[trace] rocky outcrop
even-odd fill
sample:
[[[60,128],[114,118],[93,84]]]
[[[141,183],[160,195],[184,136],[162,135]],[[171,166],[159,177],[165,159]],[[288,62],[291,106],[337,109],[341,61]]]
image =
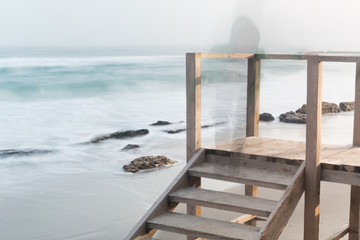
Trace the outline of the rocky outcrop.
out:
[[[124,165],[123,168],[126,172],[130,172],[134,173],[139,171],[141,170],[157,168],[159,167],[176,163],[176,162],[171,160],[168,158],[164,156],[144,156],[131,161],[131,163],[127,165]]]
[[[266,113],[261,113],[259,116],[259,120],[262,121],[272,121],[276,119],[271,115],[273,114],[268,113],[264,112]]]
[[[281,122],[292,123],[306,123],[306,114],[296,113],[292,111],[288,112],[287,112],[280,115],[279,118]]]
[[[160,126],[169,125],[173,123],[166,121],[162,121],[160,120],[155,123],[150,124],[150,126]]]
[[[130,150],[133,149],[140,148],[140,146],[136,144],[130,144],[126,145],[123,149],[122,147],[122,151]]]
[[[341,111],[353,111],[355,107],[355,103],[354,101],[352,102],[340,102],[339,106],[340,106]]]
[[[42,154],[52,153],[54,151],[50,150],[32,149],[7,149],[3,150],[0,150],[0,158],[4,158],[14,156],[18,157],[35,155]]]
[[[326,102],[322,102],[322,114],[335,113],[341,112],[340,111],[339,106],[337,104],[333,103]],[[296,110],[296,113],[305,114],[306,114],[306,104],[303,104],[302,107]]]
[[[132,130],[115,132],[113,133],[101,136],[95,138],[90,141],[92,143],[97,143],[110,139],[121,139],[133,137],[145,135],[149,133],[149,130],[145,129],[142,129],[138,130]]]

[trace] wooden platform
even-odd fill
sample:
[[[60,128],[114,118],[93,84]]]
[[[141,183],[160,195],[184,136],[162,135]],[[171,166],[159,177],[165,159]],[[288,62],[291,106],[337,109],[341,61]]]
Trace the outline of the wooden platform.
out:
[[[305,159],[305,143],[303,142],[256,137],[248,137],[216,145],[208,148],[208,151],[213,151],[217,153],[223,152],[223,155],[232,159],[240,158],[244,159],[261,160],[265,160],[271,162],[286,163],[292,165],[300,165]],[[356,147],[351,145],[344,146],[338,145],[328,145],[322,144],[320,153],[321,171],[321,180],[326,181],[349,184],[351,185],[360,186],[360,147]]]

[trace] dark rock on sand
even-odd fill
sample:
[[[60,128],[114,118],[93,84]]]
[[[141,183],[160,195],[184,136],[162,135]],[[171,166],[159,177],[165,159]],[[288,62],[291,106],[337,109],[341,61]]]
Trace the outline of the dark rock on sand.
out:
[[[112,139],[121,139],[133,137],[145,135],[149,133],[149,130],[145,129],[141,129],[139,130],[132,130],[115,132],[113,133],[101,136],[95,138],[90,141],[92,143],[98,143],[105,140]]]
[[[124,165],[123,168],[126,172],[130,172],[134,173],[139,171],[142,170],[148,169],[157,168],[161,166],[168,165],[176,163],[176,162],[171,160],[168,158],[164,156],[144,156],[131,161],[131,163],[127,165]]]
[[[186,131],[186,129],[178,129],[174,130],[165,130],[163,131],[169,134],[174,134]]]
[[[169,125],[173,123],[166,121],[162,121],[160,120],[155,123],[150,124],[150,126],[160,126]]]
[[[29,156],[33,155],[42,154],[52,153],[54,151],[50,150],[32,149],[6,149],[4,150],[0,150],[0,158],[4,158],[14,156],[18,156],[16,157],[23,156]]]
[[[140,148],[140,146],[136,144],[130,144],[126,145],[123,149],[122,147],[123,152],[125,150],[129,150],[133,149]]]
[[[340,102],[339,106],[340,106],[341,111],[353,111],[355,107],[355,103],[354,101],[352,102]]]
[[[272,121],[276,119],[271,115],[273,114],[267,113],[261,113],[259,116],[259,120],[262,121]]]
[[[335,113],[341,112],[340,111],[339,106],[337,104],[333,103],[326,102],[322,102],[322,114]],[[302,107],[296,110],[296,113],[305,114],[306,114],[306,104],[303,104]]]
[[[292,111],[288,112],[287,112],[280,115],[279,118],[281,122],[294,123],[306,123],[306,114],[296,113]]]

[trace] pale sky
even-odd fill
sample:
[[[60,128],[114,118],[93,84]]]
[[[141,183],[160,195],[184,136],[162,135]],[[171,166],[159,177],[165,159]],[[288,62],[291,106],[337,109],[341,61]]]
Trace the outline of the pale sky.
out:
[[[0,0],[0,47],[23,46],[47,47],[56,46],[112,47],[170,45],[215,46],[221,44],[226,44],[229,40],[234,22],[240,17],[245,17],[252,21],[260,36],[260,47],[267,49],[278,51],[296,50],[305,48],[315,50],[355,50],[360,51],[360,0],[273,0],[269,1],[257,0],[127,0]],[[242,35],[238,38],[247,38]]]

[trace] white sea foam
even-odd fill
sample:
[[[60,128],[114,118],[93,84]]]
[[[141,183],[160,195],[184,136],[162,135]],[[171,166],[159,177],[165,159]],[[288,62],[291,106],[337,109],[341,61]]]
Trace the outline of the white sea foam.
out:
[[[115,64],[130,64],[153,63],[155,64],[160,62],[176,60],[183,58],[185,56],[177,55],[163,55],[161,56],[114,56],[92,57],[49,57],[45,58],[41,57],[14,57],[0,58],[0,68],[7,68],[30,67],[67,67],[90,66],[102,65]]]

